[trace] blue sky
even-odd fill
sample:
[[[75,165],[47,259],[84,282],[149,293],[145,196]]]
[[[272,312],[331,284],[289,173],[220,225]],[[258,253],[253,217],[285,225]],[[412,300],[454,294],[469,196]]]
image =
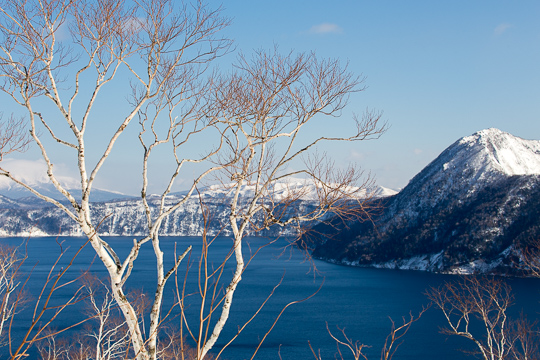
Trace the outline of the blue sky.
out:
[[[349,70],[366,77],[367,90],[352,97],[349,106],[342,116],[349,119],[353,112],[361,113],[367,108],[381,110],[390,128],[379,140],[342,144],[324,149],[337,160],[337,166],[344,166],[349,162],[356,162],[375,176],[380,185],[396,189],[404,187],[410,179],[454,141],[484,128],[495,127],[526,139],[540,139],[540,1],[431,1],[367,1],[361,0],[311,1],[257,1],[230,0],[223,3],[223,14],[232,18],[234,23],[224,32],[235,41],[236,50],[249,55],[253,49],[269,49],[277,45],[281,51],[315,51],[318,56],[337,58],[349,63]],[[137,193],[139,189],[139,159],[134,159],[130,147],[123,147],[106,168],[99,186],[126,193]],[[315,127],[318,131],[341,126],[342,121],[326,120]],[[234,53],[220,60],[220,68],[227,69],[235,57]],[[35,158],[37,151],[31,151],[20,158]],[[222,2],[210,1],[211,6],[218,7]]]
[[[540,1],[353,1],[340,0],[336,1],[229,1],[224,3],[225,13],[235,17],[230,31],[239,49],[268,48],[277,42],[282,50],[315,51],[322,57],[335,57],[349,62],[350,69],[367,77],[368,90],[351,98],[349,111],[360,112],[367,107],[382,110],[390,128],[380,140],[337,147],[340,159],[357,160],[374,174],[381,185],[395,188],[404,187],[411,178],[448,146],[459,138],[485,128],[495,127],[527,139],[540,139]]]

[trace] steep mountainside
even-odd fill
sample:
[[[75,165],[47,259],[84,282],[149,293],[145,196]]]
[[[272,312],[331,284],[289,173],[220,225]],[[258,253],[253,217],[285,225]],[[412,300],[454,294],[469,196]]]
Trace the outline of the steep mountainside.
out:
[[[320,238],[314,252],[314,256],[334,262],[382,267],[426,270],[440,272],[505,271],[513,265],[512,256],[518,242],[525,242],[540,235],[540,141],[523,140],[496,129],[487,129],[461,139],[449,147],[417,175],[410,182],[400,193],[381,202],[382,211],[370,223],[351,223],[338,234],[325,225],[319,225],[315,230],[326,235]]]

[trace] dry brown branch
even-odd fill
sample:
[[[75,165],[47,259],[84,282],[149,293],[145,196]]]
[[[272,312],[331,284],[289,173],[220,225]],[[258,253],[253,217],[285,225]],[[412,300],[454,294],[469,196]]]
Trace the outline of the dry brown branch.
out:
[[[321,60],[311,53],[281,55],[278,51],[257,51],[251,59],[240,55],[231,75],[206,74],[213,60],[227,53],[232,43],[219,34],[229,23],[219,9],[213,10],[199,0],[184,4],[170,0],[113,1],[4,0],[0,6],[0,89],[17,104],[28,119],[32,140],[37,146],[47,167],[47,177],[67,202],[61,202],[41,193],[5,170],[3,175],[59,208],[78,224],[108,272],[111,291],[128,327],[133,351],[138,360],[156,359],[164,289],[169,277],[178,270],[182,257],[176,258],[171,269],[165,269],[159,234],[168,216],[195,195],[199,186],[213,174],[230,193],[226,200],[230,206],[227,225],[233,234],[233,246],[223,263],[234,257],[235,271],[221,295],[222,264],[211,271],[204,258],[201,263],[200,297],[210,306],[210,313],[201,313],[198,331],[188,330],[197,340],[198,359],[203,359],[216,342],[227,320],[235,291],[247,264],[242,253],[243,236],[273,226],[296,227],[299,234],[303,227],[334,213],[344,219],[359,218],[366,214],[370,183],[355,166],[339,171],[330,160],[320,161],[315,152],[317,145],[329,141],[361,141],[378,137],[386,130],[379,113],[368,111],[361,117],[352,116],[351,131],[340,136],[319,133],[312,138],[302,136],[316,118],[326,116],[332,120],[341,115],[351,94],[364,90],[363,79],[349,72],[346,65],[334,59]],[[122,259],[99,234],[99,225],[91,215],[91,195],[93,186],[104,165],[134,119],[138,119],[140,129],[137,140],[143,149],[141,198],[146,215],[146,233],[134,241],[129,254]],[[155,255],[157,272],[147,328],[140,321],[142,315],[127,294],[126,283],[143,246],[151,246]],[[87,132],[103,99],[119,88],[128,88],[128,101],[119,107],[122,115],[106,119],[112,130],[102,136],[106,139],[105,146],[96,149]],[[158,202],[153,205],[148,198],[152,161],[162,154],[158,148],[172,150],[173,165]],[[61,184],[55,171],[54,147],[64,148],[73,155],[81,186],[79,197]],[[183,197],[171,202],[169,195],[185,167],[195,163],[199,171]],[[278,183],[287,183],[292,176],[303,176],[314,191],[292,185],[280,190]],[[189,144],[203,136],[214,141],[195,155],[189,154]],[[315,194],[310,206],[299,206],[309,194]],[[204,233],[203,240],[205,248],[211,244]]]
[[[220,317],[203,351],[203,355],[212,348],[227,320],[234,293],[245,267],[245,260],[242,253],[242,238],[251,231],[256,232],[271,226],[294,227],[300,228],[333,213],[348,219],[364,215],[367,208],[365,201],[368,181],[358,184],[362,174],[355,166],[343,171],[336,170],[331,161],[313,161],[303,164],[299,170],[290,170],[290,166],[297,163],[320,143],[326,141],[359,141],[377,137],[385,131],[385,125],[380,123],[380,114],[367,112],[362,120],[354,118],[355,132],[342,137],[318,135],[307,141],[299,135],[307,129],[316,116],[339,116],[352,93],[363,90],[361,86],[362,79],[354,76],[336,60],[319,60],[314,54],[282,55],[275,48],[273,52],[259,51],[249,60],[241,54],[231,75],[220,77],[209,100],[212,111],[208,114],[212,122],[224,129],[221,133],[228,139],[223,145],[227,147],[215,157],[215,164],[223,168],[218,179],[222,185],[229,190],[230,206],[229,223],[234,239],[235,272],[226,290],[226,298],[223,304]],[[315,189],[308,193],[315,194],[314,207],[298,207],[308,194],[305,187],[310,185]],[[282,185],[291,181],[291,176],[304,176],[306,180],[303,186]]]
[[[22,295],[18,302],[14,300],[15,293],[20,284],[19,273],[19,269],[26,259],[26,255],[21,255],[18,248],[13,248],[5,246],[0,246],[0,294],[1,298],[0,311],[0,347],[4,346],[8,343],[4,340],[6,333],[6,325],[10,323],[12,317],[15,316],[17,308],[22,308],[26,297]]]
[[[397,350],[403,342],[401,339],[406,335],[410,328],[413,323],[419,320],[429,307],[423,307],[416,317],[411,312],[408,319],[404,317],[402,318],[403,324],[397,327],[395,323],[391,318],[390,320],[392,324],[391,332],[390,333],[385,340],[385,342],[381,352],[381,360],[391,360]]]
[[[57,330],[52,330],[52,325],[55,319],[64,311],[71,306],[78,304],[86,298],[83,292],[83,286],[77,287],[67,299],[58,304],[54,304],[54,296],[59,289],[72,285],[85,276],[87,270],[75,279],[69,280],[62,282],[62,278],[73,265],[75,260],[84,247],[88,244],[88,240],[79,248],[71,258],[68,264],[63,267],[58,271],[58,264],[67,250],[62,247],[62,243],[58,243],[60,247],[60,254],[50,269],[46,279],[45,279],[40,293],[35,301],[32,319],[20,344],[15,348],[11,340],[11,333],[15,318],[13,315],[10,319],[9,326],[9,351],[12,360],[17,360],[27,357],[31,347],[35,344],[69,330],[87,321],[88,317],[76,323]],[[24,295],[25,286],[31,273],[20,287],[17,293],[17,298],[13,306],[14,311],[25,302]]]
[[[176,151],[192,137],[212,125],[204,122],[201,100],[212,81],[204,81],[204,74],[212,60],[228,52],[232,42],[218,34],[230,21],[220,15],[220,10],[213,10],[201,1],[183,4],[170,0],[117,1],[107,0],[99,1],[7,0],[0,3],[0,88],[27,116],[32,140],[38,147],[47,167],[47,176],[69,205],[42,194],[7,171],[1,173],[46,201],[58,207],[79,224],[109,274],[112,293],[126,319],[137,359],[155,359],[163,288],[173,269],[163,269],[163,254],[159,246],[158,234],[162,220],[188,199],[194,188],[212,169],[203,171],[186,198],[174,204],[165,205],[165,200],[183,164],[202,161],[220,148],[211,150],[201,158],[183,159]],[[98,225],[90,216],[90,201],[93,184],[120,137],[136,116],[142,121],[141,142],[145,150],[142,199],[146,202],[147,164],[154,146],[172,143],[177,164],[168,186],[163,193],[161,206],[156,216],[147,216],[148,234],[135,242],[131,251],[125,259],[120,259],[110,245],[99,236]],[[153,302],[147,339],[137,321],[140,316],[125,294],[124,286],[142,245],[151,241],[159,265]],[[86,132],[93,114],[113,82],[119,87],[131,88],[130,98],[123,108],[124,115],[107,121],[113,126],[113,131],[104,135],[108,140],[104,148],[92,148]],[[75,156],[81,184],[80,197],[75,196],[59,182],[54,167],[53,146],[63,146]],[[15,126],[4,148],[0,149],[2,155],[24,148],[25,140],[18,135],[19,128]],[[143,139],[146,123],[151,139]],[[97,156],[98,161],[90,165],[86,159]],[[166,131],[162,138],[160,131],[164,124]],[[123,93],[118,99],[126,99]]]
[[[4,160],[5,156],[15,152],[24,152],[28,147],[31,141],[29,134],[26,128],[26,123],[23,118],[17,120],[13,115],[7,120],[2,120],[0,115],[0,161]]]
[[[414,322],[418,321],[428,308],[429,307],[424,307],[416,317],[411,312],[408,319],[403,316],[403,324],[399,326],[396,326],[395,322],[390,318],[392,324],[390,333],[386,338],[381,351],[381,360],[391,360],[402,343],[402,339],[407,333]],[[367,356],[363,353],[363,349],[371,347],[357,340],[355,341],[348,337],[344,328],[336,327],[341,334],[341,336],[334,335],[326,322],[326,328],[329,335],[336,342],[337,350],[337,355],[340,360],[344,360],[344,356],[341,350],[340,345],[346,348],[355,360],[363,359],[368,360]],[[320,350],[317,353],[309,342],[308,342],[310,349],[316,360],[322,360]]]
[[[329,334],[336,343],[337,347],[337,350],[341,360],[345,359],[344,358],[339,345],[342,345],[349,349],[353,356],[354,360],[359,360],[361,357],[367,360],[367,356],[362,353],[363,347],[370,347],[363,344],[359,341],[353,341],[346,335],[345,330],[338,327],[338,329],[341,333],[344,340],[341,340],[334,335],[332,333],[328,327],[328,323],[326,323],[326,327]]]
[[[520,268],[524,270],[526,274],[531,276],[540,278],[540,240],[534,240],[529,242],[525,245],[519,247],[521,264],[517,264],[521,267]]]
[[[519,319],[513,320],[510,322],[508,330],[510,334],[509,338],[512,340],[512,344],[509,358],[517,360],[535,360],[540,359],[540,350],[539,346],[540,342],[540,334],[538,330],[538,323],[528,321],[522,313]]]

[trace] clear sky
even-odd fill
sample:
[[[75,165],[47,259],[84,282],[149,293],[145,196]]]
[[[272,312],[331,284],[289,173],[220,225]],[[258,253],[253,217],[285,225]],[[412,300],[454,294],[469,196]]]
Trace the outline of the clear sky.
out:
[[[461,0],[451,1],[416,0],[400,1],[334,0],[285,1],[229,0],[223,3],[223,13],[234,20],[225,33],[235,40],[236,50],[248,54],[254,49],[271,49],[276,43],[282,52],[315,50],[318,56],[338,58],[349,63],[349,70],[366,77],[367,90],[352,97],[344,117],[350,117],[353,112],[362,113],[367,107],[383,111],[390,128],[379,140],[333,146],[327,150],[343,165],[350,161],[356,162],[376,176],[379,185],[396,189],[404,187],[410,179],[447,147],[459,138],[489,127],[495,127],[526,139],[540,139],[540,1]],[[105,168],[109,180],[102,180],[100,186],[127,193],[138,193],[138,181],[114,181],[118,168]],[[114,161],[126,163],[133,152],[123,148]],[[236,55],[232,54],[221,60],[225,70]],[[336,125],[329,119],[319,130]],[[22,157],[28,158],[37,155],[32,151]],[[211,6],[219,6],[221,2],[211,0]],[[139,170],[131,176],[138,179]]]
[[[282,50],[315,51],[322,57],[334,57],[349,61],[350,69],[367,77],[368,90],[352,98],[349,110],[359,112],[368,107],[382,110],[391,127],[381,139],[365,143],[349,144],[342,149],[348,159],[358,161],[373,172],[382,186],[401,188],[443,150],[459,138],[485,128],[495,127],[526,139],[540,139],[540,1],[463,0],[453,1],[366,1],[362,0],[310,1],[233,1],[224,2],[225,12],[235,18],[231,30],[239,49],[266,48],[277,42]]]

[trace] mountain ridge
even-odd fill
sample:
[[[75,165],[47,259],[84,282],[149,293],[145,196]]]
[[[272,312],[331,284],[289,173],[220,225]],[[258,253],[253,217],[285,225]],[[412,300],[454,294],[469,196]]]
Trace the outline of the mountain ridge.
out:
[[[539,222],[528,213],[535,213],[540,199],[540,141],[522,139],[497,129],[486,129],[460,139],[451,145],[414,177],[397,195],[387,198],[379,204],[384,210],[373,218],[374,223],[350,223],[342,227],[341,234],[336,235],[323,225],[316,226],[315,231],[324,234],[316,240],[314,256],[325,260],[344,264],[457,273],[477,271],[484,272],[503,272],[512,268],[518,254],[516,249],[531,236],[540,236]],[[517,223],[521,224],[522,229],[516,228]]]
[[[16,201],[0,194],[0,237],[17,236],[83,236],[79,226],[60,209],[37,198],[21,198]],[[167,236],[201,236],[204,231],[204,219],[200,204],[201,198],[210,215],[207,229],[209,235],[216,234],[229,235],[230,229],[226,226],[230,209],[226,198],[232,196],[227,186],[214,185],[202,188],[184,204],[163,221],[159,234]],[[112,200],[91,203],[91,217],[100,223],[99,231],[102,236],[141,236],[146,234],[146,213],[141,198],[117,198]],[[278,201],[292,192],[301,196],[289,210],[290,215],[297,209],[315,206],[316,186],[302,179],[289,179],[289,181],[276,183],[272,189],[274,197]],[[296,236],[295,230],[276,226],[258,233],[258,235],[269,236],[281,235]],[[187,192],[169,193],[165,199],[165,206],[171,206],[183,198]],[[149,195],[147,198],[152,211],[156,211],[162,201],[160,195]],[[253,190],[252,186],[247,186],[240,192],[240,203],[249,200]],[[373,188],[374,196],[383,196],[388,193],[393,193],[388,188]]]
[[[381,210],[373,213],[370,222],[328,223],[314,226],[315,240],[313,256],[331,262],[360,266],[423,270],[448,273],[493,272],[511,272],[519,255],[519,246],[540,235],[540,141],[522,139],[494,128],[480,131],[457,140],[421,171],[397,194],[383,187],[376,189],[377,198],[372,202],[373,207]],[[0,236],[51,236],[55,235],[76,236],[82,235],[77,225],[57,207],[33,203],[32,199],[20,199],[16,201],[0,195]],[[230,194],[226,186],[207,186],[163,222],[160,235],[193,236],[202,234],[204,230],[199,198],[203,199],[212,217],[209,224],[209,233],[229,234],[225,226],[229,209],[225,200]],[[110,236],[138,236],[145,233],[146,215],[140,199],[123,198],[92,203],[92,218],[105,219],[100,226],[100,234]],[[291,179],[285,183],[276,185],[272,190],[277,198],[284,197],[291,191],[301,194],[296,207],[314,206],[316,187],[300,179]],[[185,195],[185,191],[167,195],[166,203],[171,204]],[[257,235],[273,236],[282,230],[277,227]],[[148,198],[154,209],[160,201],[158,196],[153,195]],[[241,192],[246,199],[253,190],[248,186]],[[280,234],[292,236],[297,234],[289,228]]]

